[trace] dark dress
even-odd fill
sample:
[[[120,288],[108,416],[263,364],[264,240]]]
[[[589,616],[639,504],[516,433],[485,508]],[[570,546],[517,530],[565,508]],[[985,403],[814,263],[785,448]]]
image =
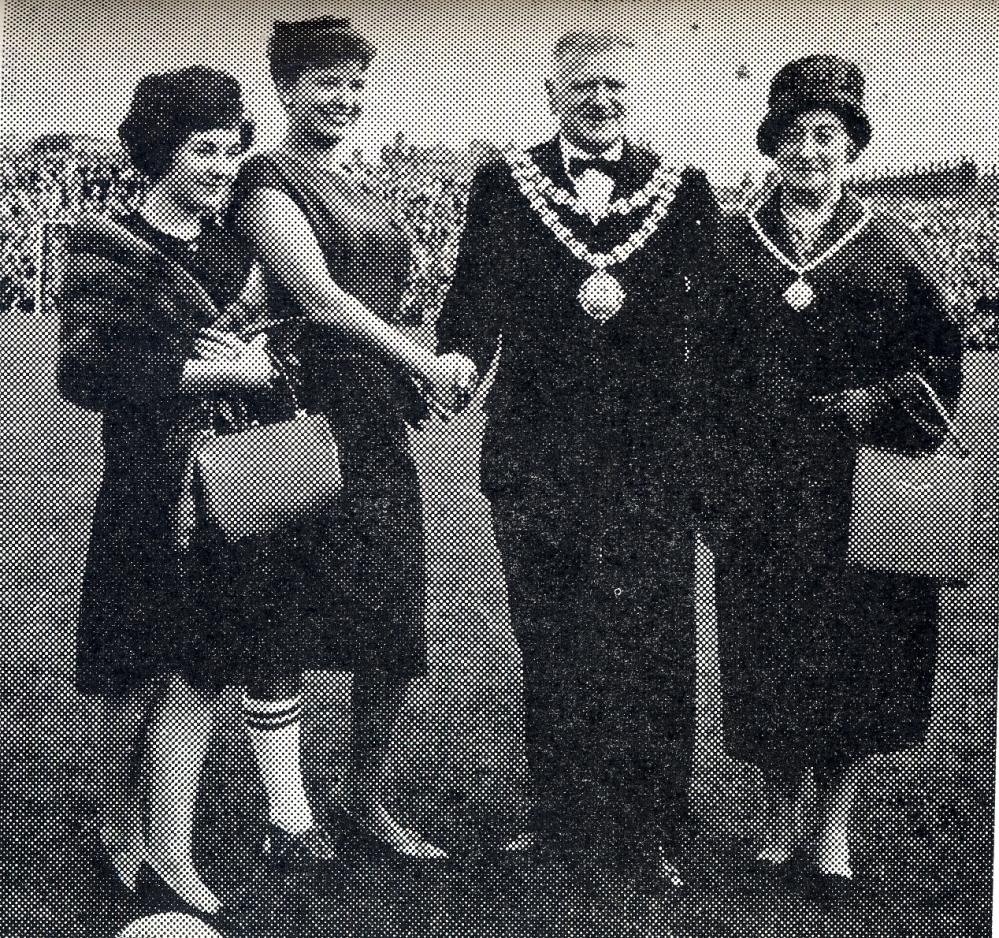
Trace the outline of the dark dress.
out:
[[[717,208],[702,172],[686,170],[661,228],[638,253],[612,270],[628,295],[621,312],[601,326],[576,302],[581,283],[592,272],[544,227],[502,161],[484,165],[474,180],[455,276],[437,329],[441,348],[470,354],[483,372],[503,334],[503,359],[491,397],[482,457],[482,489],[493,501],[496,531],[507,578],[511,619],[523,659],[528,762],[538,791],[534,828],[572,849],[598,849],[609,862],[629,863],[653,843],[677,839],[687,813],[694,734],[693,528],[686,425],[686,328],[705,296],[717,230]],[[594,250],[607,250],[641,226],[644,212],[611,216],[596,227],[565,209],[562,221]],[[659,164],[655,155],[628,143],[620,165],[615,198],[641,189]],[[537,165],[558,185],[571,189],[556,140],[531,150]]]
[[[182,671],[195,683],[214,685],[242,681],[244,634],[234,647],[231,636],[198,597],[214,596],[221,584],[208,584],[203,575],[205,540],[184,531],[179,507],[185,495],[191,456],[206,431],[221,428],[222,402],[179,394],[179,382],[184,363],[192,355],[194,334],[199,327],[224,324],[226,308],[243,291],[252,261],[236,240],[219,226],[207,222],[195,242],[185,242],[160,232],[134,214],[113,223],[83,222],[71,233],[61,298],[60,390],[67,399],[102,412],[104,472],[96,504],[82,588],[77,647],[77,687],[83,693],[118,694],[151,677],[169,671]],[[140,239],[138,252],[122,236],[121,228]],[[184,270],[196,283],[184,283]],[[183,271],[163,263],[168,258]]]
[[[766,768],[795,771],[917,745],[925,738],[935,666],[939,587],[929,580],[850,569],[845,562],[853,471],[859,445],[878,445],[917,453],[939,445],[931,410],[917,400],[887,399],[868,427],[857,436],[841,416],[823,414],[808,398],[869,386],[917,369],[949,405],[959,395],[961,345],[958,333],[912,234],[891,217],[876,215],[851,242],[807,275],[815,300],[799,313],[781,296],[796,277],[775,258],[742,215],[735,219],[727,239],[726,292],[696,359],[705,384],[701,391],[704,465],[712,470],[704,530],[715,552],[719,642],[727,749],[734,757]],[[817,257],[863,217],[862,203],[847,192],[814,247]],[[779,207],[777,194],[757,214],[761,227],[786,256],[795,258]]]
[[[424,617],[426,585],[422,510],[416,470],[408,450],[405,421],[418,417],[418,394],[403,371],[327,328],[305,322],[301,308],[276,279],[265,273],[269,317],[301,324],[296,346],[301,402],[308,410],[328,415],[339,446],[345,489],[340,510],[299,531],[300,543],[309,556],[310,573],[300,585],[299,608],[309,630],[310,667],[327,670],[379,670],[401,677],[417,676],[427,668]],[[345,177],[310,166],[283,150],[257,154],[243,165],[233,189],[231,213],[235,212],[252,191],[263,188],[283,192],[295,202],[312,227],[334,281],[387,322],[397,317],[409,270],[410,252],[407,240],[390,219],[389,209]]]

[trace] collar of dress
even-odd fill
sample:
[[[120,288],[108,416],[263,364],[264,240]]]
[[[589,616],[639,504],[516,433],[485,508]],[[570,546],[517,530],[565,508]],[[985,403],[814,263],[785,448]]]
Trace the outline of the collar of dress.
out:
[[[862,213],[861,218],[827,249],[817,256],[804,264],[797,263],[787,256],[773,241],[762,228],[756,216],[762,206],[753,212],[747,212],[748,222],[759,239],[771,254],[799,277],[823,264],[856,238],[867,226],[874,216],[867,202],[861,201]]]

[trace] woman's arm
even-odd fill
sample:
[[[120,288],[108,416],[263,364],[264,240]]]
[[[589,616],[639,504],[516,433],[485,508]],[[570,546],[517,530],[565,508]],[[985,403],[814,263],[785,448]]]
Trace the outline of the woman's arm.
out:
[[[455,362],[441,359],[368,310],[360,301],[340,288],[330,276],[322,250],[308,221],[291,198],[275,189],[259,188],[250,193],[237,209],[233,220],[238,231],[252,246],[266,269],[280,282],[310,319],[354,339],[401,366],[419,382],[428,385],[435,399],[451,409],[456,401]]]

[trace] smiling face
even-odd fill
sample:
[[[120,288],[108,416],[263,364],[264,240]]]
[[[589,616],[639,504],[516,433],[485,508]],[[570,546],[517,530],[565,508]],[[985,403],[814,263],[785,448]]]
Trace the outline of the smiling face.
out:
[[[773,156],[780,171],[783,184],[790,189],[820,195],[833,189],[843,181],[850,163],[856,158],[857,149],[841,119],[836,113],[826,110],[815,110],[802,113],[783,131]]]
[[[561,132],[572,143],[589,153],[598,154],[612,147],[623,137],[628,112],[633,66],[633,54],[629,49],[618,47],[599,52],[578,54],[560,62],[554,75],[547,84],[551,109],[559,121]]]
[[[170,167],[157,181],[157,186],[178,205],[198,215],[209,215],[218,211],[224,204],[237,171],[243,151],[240,128],[220,128],[190,134],[174,153]]]
[[[293,136],[304,136],[326,146],[337,145],[361,114],[366,81],[364,65],[357,61],[342,61],[323,68],[309,69],[302,73],[294,83],[281,89],[281,95],[289,120],[289,128]]]

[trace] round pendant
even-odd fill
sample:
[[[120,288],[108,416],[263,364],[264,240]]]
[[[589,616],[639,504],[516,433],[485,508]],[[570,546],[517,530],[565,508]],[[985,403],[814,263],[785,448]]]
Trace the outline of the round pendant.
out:
[[[783,295],[787,303],[798,312],[808,307],[812,302],[814,298],[814,292],[812,288],[803,278],[799,277],[784,293]]]
[[[597,270],[584,281],[578,293],[578,300],[584,311],[598,322],[605,323],[615,316],[622,308],[626,295],[618,280],[604,270]]]

